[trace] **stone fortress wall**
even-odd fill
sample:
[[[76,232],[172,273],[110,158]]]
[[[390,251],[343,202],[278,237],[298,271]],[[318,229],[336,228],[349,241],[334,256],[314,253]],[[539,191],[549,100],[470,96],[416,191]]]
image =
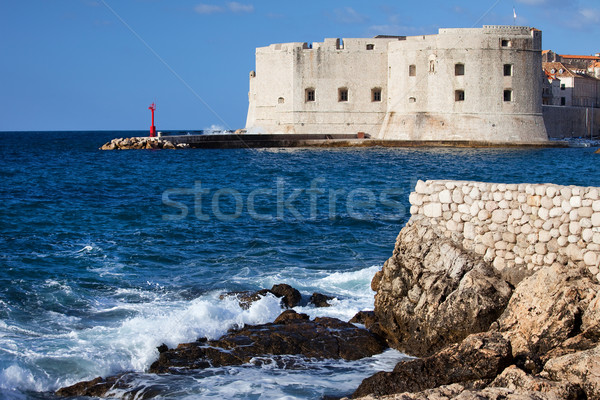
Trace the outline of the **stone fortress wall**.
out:
[[[549,184],[505,184],[463,181],[418,181],[414,192],[409,196],[411,219],[426,218],[447,237],[482,256],[498,270],[514,275],[516,270],[528,276],[545,265],[551,265],[556,262],[566,264],[570,261],[585,267],[600,280],[600,188],[592,187],[564,186]]]
[[[543,142],[548,139],[543,120],[541,104],[541,31],[527,27],[503,26],[485,26],[481,28],[464,28],[441,29],[434,35],[378,37],[374,38],[327,39],[323,42],[274,44],[256,49],[256,69],[250,73],[249,104],[246,126],[248,133],[337,134],[353,134],[364,132],[377,139],[434,141],[445,140],[464,140],[488,142]]]

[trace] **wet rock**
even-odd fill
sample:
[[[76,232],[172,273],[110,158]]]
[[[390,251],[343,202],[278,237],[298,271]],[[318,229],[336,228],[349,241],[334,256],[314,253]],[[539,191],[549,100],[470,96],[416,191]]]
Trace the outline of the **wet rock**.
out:
[[[317,318],[311,322],[304,315],[288,310],[278,317],[277,322],[256,326],[247,326],[239,330],[229,333],[217,340],[180,344],[177,348],[161,353],[158,360],[149,368],[151,373],[164,373],[179,369],[192,369],[230,365],[239,365],[247,363],[254,357],[269,355],[297,355],[309,358],[356,360],[382,352],[387,347],[382,339],[366,330],[333,318]]]
[[[263,289],[253,292],[249,291],[235,292],[229,292],[220,296],[221,300],[226,297],[235,297],[238,299],[240,306],[244,309],[248,309],[252,303],[256,301],[270,293],[277,297],[282,299],[283,305],[288,308],[292,308],[298,305],[302,299],[300,292],[296,289],[287,284],[278,284],[269,289]]]
[[[351,397],[357,398],[371,394],[377,396],[408,392],[416,392],[456,383],[471,385],[493,380],[501,371],[512,363],[511,343],[498,333],[480,333],[469,336],[460,343],[449,346],[432,356],[398,363],[392,372],[380,372],[364,380]]]
[[[59,397],[107,397],[111,398],[115,397],[115,393],[118,393],[118,398],[125,399],[137,399],[142,400],[154,398],[169,391],[167,385],[145,385],[141,386],[136,382],[139,378],[139,374],[133,373],[125,373],[110,377],[106,379],[99,377],[89,381],[81,382],[71,386],[60,389],[55,393]]]
[[[70,386],[62,388],[56,391],[56,396],[67,397],[87,396],[94,397],[103,397],[106,393],[109,390],[114,386],[121,376],[122,375],[117,375],[105,379],[101,377],[98,377],[92,380],[80,382]]]
[[[334,299],[334,297],[314,292],[311,296],[310,301],[309,299],[309,304],[313,304],[314,306],[319,308],[324,307],[328,307],[332,306],[328,302]]]
[[[270,291],[274,295],[281,298],[284,305],[289,308],[293,308],[299,304],[302,298],[300,292],[296,289],[287,284],[279,284],[273,286]]]
[[[501,278],[494,268],[480,256],[464,249],[459,245],[444,237],[424,220],[417,219],[402,229],[398,237],[392,257],[386,261],[382,270],[373,280],[372,284],[377,290],[375,298],[375,314],[392,347],[411,355],[427,356],[449,344],[459,342],[470,334],[487,331],[492,323],[502,314],[512,293],[512,287]]]

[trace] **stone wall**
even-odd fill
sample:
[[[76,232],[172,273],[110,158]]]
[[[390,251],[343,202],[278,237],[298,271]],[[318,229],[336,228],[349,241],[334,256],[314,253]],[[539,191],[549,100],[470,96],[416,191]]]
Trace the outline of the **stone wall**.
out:
[[[412,220],[425,217],[445,235],[464,247],[481,255],[498,270],[509,275],[529,275],[544,265],[551,265],[557,262],[565,265],[570,261],[585,267],[600,280],[600,188],[592,187],[563,186],[551,184],[503,184],[461,181],[419,181],[410,197]]]
[[[591,138],[596,139],[600,138],[600,108],[569,107],[557,106],[543,106],[543,112],[544,122],[549,138],[563,139],[564,138]]]

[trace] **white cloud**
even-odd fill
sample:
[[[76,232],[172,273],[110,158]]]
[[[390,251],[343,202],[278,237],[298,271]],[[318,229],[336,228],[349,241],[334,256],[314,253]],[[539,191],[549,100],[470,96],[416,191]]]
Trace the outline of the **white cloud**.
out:
[[[579,10],[579,14],[583,17],[586,23],[596,23],[600,22],[600,10],[588,8],[584,8],[586,9],[581,9]]]
[[[363,23],[368,21],[368,17],[365,16],[358,13],[357,11],[350,7],[346,7],[341,9],[335,9],[334,12],[337,21],[343,23],[348,24],[352,24]]]
[[[237,2],[228,2],[227,6],[231,12],[238,13],[252,13],[254,10],[254,6],[251,4],[244,4]]]
[[[206,4],[199,4],[194,8],[195,12],[199,13],[200,14],[212,14],[222,12],[225,10],[222,7],[214,5]]]

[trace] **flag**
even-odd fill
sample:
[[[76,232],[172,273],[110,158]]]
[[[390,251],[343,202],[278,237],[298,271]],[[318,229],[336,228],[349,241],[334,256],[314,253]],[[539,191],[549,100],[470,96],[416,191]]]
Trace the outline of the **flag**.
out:
[[[516,20],[517,17],[516,10],[513,6],[513,18]]]

